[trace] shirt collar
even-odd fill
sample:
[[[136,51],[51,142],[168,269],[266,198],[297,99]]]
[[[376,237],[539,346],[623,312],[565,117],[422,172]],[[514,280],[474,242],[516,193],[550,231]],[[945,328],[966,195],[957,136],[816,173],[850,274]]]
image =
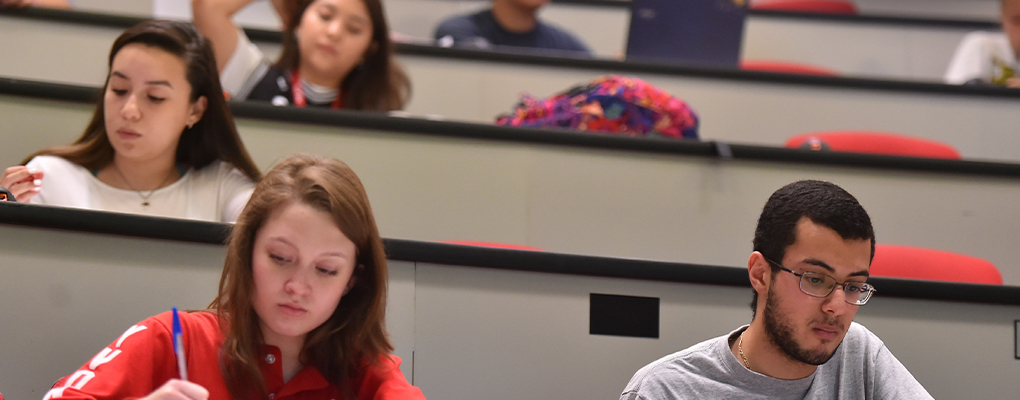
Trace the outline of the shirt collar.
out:
[[[275,397],[288,396],[304,391],[322,389],[331,385],[325,378],[314,366],[304,366],[285,384],[283,378],[281,353],[278,347],[269,345],[263,345],[260,354],[260,368],[266,384],[267,391]]]

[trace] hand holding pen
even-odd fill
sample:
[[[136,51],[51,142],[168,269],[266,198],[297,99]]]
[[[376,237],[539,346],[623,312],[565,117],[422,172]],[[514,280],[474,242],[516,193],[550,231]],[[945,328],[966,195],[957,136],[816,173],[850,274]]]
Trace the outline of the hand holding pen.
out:
[[[188,380],[185,354],[184,349],[182,329],[177,308],[173,306],[172,336],[175,355],[180,379],[184,381]]]
[[[183,335],[182,328],[176,306],[173,310],[172,336],[175,356],[180,379],[170,379],[144,399],[148,400],[207,400],[209,396],[208,390],[199,385],[188,381]]]

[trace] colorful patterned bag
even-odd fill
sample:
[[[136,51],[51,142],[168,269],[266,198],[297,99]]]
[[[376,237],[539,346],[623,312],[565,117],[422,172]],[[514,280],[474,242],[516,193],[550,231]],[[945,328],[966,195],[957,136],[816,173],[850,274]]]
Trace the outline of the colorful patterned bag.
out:
[[[565,92],[543,100],[524,94],[512,114],[502,115],[496,121],[496,125],[535,127],[555,127],[589,131],[604,132],[628,136],[655,136],[679,139],[698,139],[698,115],[683,101],[637,78],[617,75],[607,75],[595,79],[588,84],[577,86]]]

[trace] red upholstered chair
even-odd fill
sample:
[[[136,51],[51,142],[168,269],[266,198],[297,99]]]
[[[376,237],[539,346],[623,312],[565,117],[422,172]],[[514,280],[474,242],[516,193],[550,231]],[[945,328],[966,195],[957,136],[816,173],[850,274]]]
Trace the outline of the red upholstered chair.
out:
[[[832,70],[827,68],[805,64],[781,61],[757,60],[742,60],[739,67],[744,70],[753,71],[775,72],[797,74],[836,77],[840,75]]]
[[[960,160],[961,156],[957,150],[950,145],[932,140],[890,133],[869,131],[831,131],[803,134],[792,137],[786,142],[785,147],[790,148],[804,148],[814,150],[830,150],[837,151],[930,158],[953,159]]]
[[[471,246],[484,247],[508,249],[538,251],[544,251],[543,249],[534,247],[520,245],[500,243],[476,241],[440,241],[442,243]]]
[[[774,0],[770,1],[759,1],[752,5],[751,9],[760,10],[786,11],[793,12],[818,13],[848,15],[856,15],[859,13],[855,4],[851,1],[827,0]]]
[[[986,260],[971,256],[939,250],[909,246],[885,244],[877,244],[870,270],[872,276],[970,283],[1000,285],[1004,284],[1001,274],[994,264]]]

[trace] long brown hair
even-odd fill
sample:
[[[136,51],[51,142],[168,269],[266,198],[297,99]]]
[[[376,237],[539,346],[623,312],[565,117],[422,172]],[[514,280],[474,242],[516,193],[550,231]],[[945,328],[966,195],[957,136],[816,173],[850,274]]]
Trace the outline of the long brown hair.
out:
[[[236,130],[233,118],[223,94],[212,50],[208,40],[188,23],[160,20],[151,20],[142,22],[126,30],[115,40],[109,55],[108,67],[112,68],[113,60],[120,50],[128,44],[139,43],[165,51],[178,57],[186,67],[186,77],[191,87],[190,102],[196,101],[203,95],[207,100],[207,108],[198,122],[183,131],[176,150],[176,163],[198,170],[217,160],[223,160],[233,165],[255,182],[262,176],[246,150]],[[115,151],[107,135],[104,113],[105,98],[101,96],[91,120],[81,137],[70,145],[44,149],[26,158],[23,164],[39,155],[50,155],[62,157],[89,170],[98,170],[110,164],[113,160]],[[109,71],[103,89],[104,94],[109,86]]]
[[[381,0],[359,0],[364,3],[369,13],[372,25],[372,41],[364,56],[363,62],[348,73],[341,83],[340,88],[344,108],[371,111],[389,111],[403,109],[410,97],[411,85],[409,78],[393,57],[393,48]],[[285,28],[281,54],[275,66],[278,70],[283,71],[298,68],[301,56],[295,33],[305,13],[314,0],[300,0]]]
[[[294,203],[302,203],[330,214],[338,227],[356,246],[357,254],[352,288],[345,294],[329,319],[308,334],[300,356],[302,364],[316,367],[328,381],[346,390],[348,397],[353,397],[350,383],[365,362],[375,363],[392,350],[384,325],[387,290],[387,268],[384,250],[365,190],[355,173],[345,164],[338,160],[298,154],[287,159],[270,170],[258,184],[247,205],[239,217],[229,240],[226,260],[217,296],[209,306],[218,312],[225,334],[225,339],[221,352],[221,366],[228,388],[234,398],[268,398],[266,386],[259,369],[259,348],[263,340],[258,317],[252,305],[254,286],[252,263],[255,236],[272,212]]]

